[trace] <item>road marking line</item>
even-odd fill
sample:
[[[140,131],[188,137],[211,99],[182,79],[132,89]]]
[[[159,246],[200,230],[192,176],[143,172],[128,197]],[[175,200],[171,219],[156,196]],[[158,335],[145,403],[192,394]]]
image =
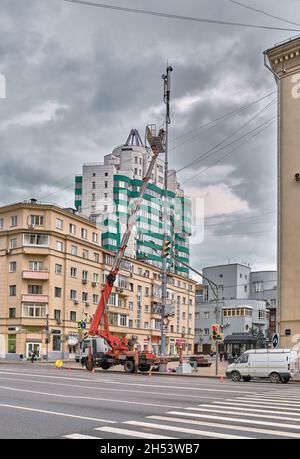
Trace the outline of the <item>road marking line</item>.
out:
[[[243,431],[248,432],[259,433],[276,436],[287,436],[293,438],[300,438],[300,433],[295,433],[282,431],[278,431],[266,429],[260,429],[252,427],[238,426],[228,425],[230,424],[215,423],[196,420],[190,420],[179,418],[170,417],[164,416],[158,416],[152,415],[147,417],[147,419],[152,419],[164,421],[176,422],[184,424],[193,424],[201,427],[202,425],[205,426],[218,428],[223,429]]]
[[[236,393],[236,389],[229,390],[225,389],[215,389],[199,387],[184,386],[177,386],[171,385],[167,388],[192,390],[201,392],[205,391],[212,392],[219,392],[223,393],[226,392],[232,393]],[[70,381],[78,381],[91,382],[92,379],[81,378],[77,378],[62,376],[43,375],[37,374],[27,373],[22,373],[24,375],[31,376],[39,376],[44,378],[61,379],[66,379]],[[96,378],[96,381],[94,378],[94,383],[99,381],[110,384],[125,385],[145,387],[145,383],[134,383],[131,381],[127,382],[123,382],[117,381],[118,382]],[[166,385],[156,384],[147,384],[147,387],[162,388],[166,388]],[[9,374],[18,375],[21,373],[12,372],[1,372],[0,370],[0,374]],[[253,394],[253,391],[239,391],[240,394]]]
[[[300,403],[295,403],[291,401],[280,400],[276,399],[269,399],[257,397],[237,397],[236,400],[242,400],[257,401],[255,402],[261,401],[263,402],[267,400],[267,401],[275,403],[281,405],[289,405],[293,406],[300,407]]]
[[[45,410],[44,410],[28,407],[14,405],[4,404],[0,404],[0,407],[11,408],[16,409],[41,413],[59,416],[68,417],[82,420],[86,420],[99,422],[110,423],[117,423],[114,421],[96,418],[82,416],[64,413]]]
[[[58,394],[50,393],[46,392],[34,391],[34,395],[43,395],[64,398],[68,398],[88,400],[103,401],[107,401],[115,403],[125,403],[146,406],[150,406],[168,408],[184,408],[180,406],[169,405],[155,404],[142,402],[113,399],[103,398],[91,397],[87,396],[71,395]],[[0,386],[0,389],[4,389],[12,391],[29,393],[32,394],[32,390],[21,389],[13,388],[5,386]]]
[[[27,379],[17,378],[13,378],[15,379],[10,378],[0,377],[0,380],[5,380],[17,382],[35,383],[38,384],[55,385],[64,386],[69,388],[71,387],[76,388],[96,390],[99,392],[99,387],[95,386],[88,386],[84,385],[63,383],[47,381],[40,381]],[[152,392],[147,390],[147,394],[155,395],[156,396],[160,395],[164,396],[165,395],[177,397],[179,395],[184,398],[196,398],[197,400],[202,399],[207,399],[211,400],[212,396],[203,396],[199,394],[192,395],[173,393],[167,392],[169,393],[159,392]],[[145,391],[139,390],[121,389],[111,388],[107,388],[101,387],[101,391],[127,392],[132,393],[145,395]]]
[[[262,414],[250,413],[240,413],[238,410],[237,413],[235,408],[231,407],[230,410],[230,414],[233,414],[246,417],[264,418],[269,419],[275,419],[287,421],[292,421],[292,419],[288,417],[279,416],[277,415],[275,416],[266,414],[266,415]],[[188,407],[184,409],[195,411],[201,411],[205,412],[214,413],[227,414],[228,412],[228,408],[222,407],[224,408],[216,408],[216,409],[212,407],[206,408],[202,408]],[[300,421],[297,419],[295,419],[295,421]],[[209,405],[204,405],[207,406],[211,406]]]
[[[251,437],[247,437],[227,434],[217,433],[210,432],[206,431],[184,428],[183,427],[169,426],[159,424],[143,422],[135,421],[127,421],[123,423],[125,424],[143,427],[149,427],[161,430],[165,430],[169,431],[199,435],[216,438],[237,439],[251,439]]]
[[[105,427],[102,427],[94,429],[95,430],[103,432],[115,433],[117,434],[124,435],[141,438],[152,439],[175,439],[175,437],[170,437],[158,435],[156,434],[146,433],[139,431],[140,432],[121,428]]]
[[[217,408],[226,409],[232,408],[235,411],[240,411],[258,413],[265,413],[267,409],[267,414],[268,413],[279,414],[279,415],[283,414],[289,416],[300,417],[300,413],[290,412],[287,411],[281,412],[277,410],[272,410],[268,409],[270,407],[268,407],[264,409],[251,408],[247,407],[237,407],[233,405],[229,407],[226,406],[224,407],[222,402],[213,402],[213,406]],[[205,404],[202,404],[197,406],[208,407],[212,407],[212,405]]]
[[[246,402],[242,403],[243,402],[237,402],[234,400],[230,401],[224,401],[212,402],[215,403],[231,406],[243,406],[251,408],[251,407],[266,408],[275,408],[278,410],[284,410],[288,408],[290,411],[299,412],[300,412],[300,409],[288,407],[279,407],[273,402],[271,403],[265,402],[261,404],[258,404],[250,402]]]
[[[186,416],[187,416],[204,419],[222,420],[224,421],[237,422],[247,424],[251,424],[269,426],[283,428],[300,430],[300,426],[298,425],[289,424],[277,423],[266,421],[255,420],[238,418],[233,418],[226,416],[220,416],[205,414],[192,413],[173,411],[171,411],[166,414],[168,414]]]
[[[102,438],[100,437],[90,436],[82,434],[74,433],[75,434],[71,434],[63,436],[63,438],[72,439],[92,439],[99,440]]]

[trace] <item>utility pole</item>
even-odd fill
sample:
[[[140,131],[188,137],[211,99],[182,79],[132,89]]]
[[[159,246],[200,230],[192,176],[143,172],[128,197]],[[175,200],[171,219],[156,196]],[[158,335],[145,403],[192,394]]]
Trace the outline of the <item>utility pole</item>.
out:
[[[166,74],[162,75],[162,78],[164,82],[164,102],[166,105],[165,132],[165,162],[164,185],[164,197],[163,228],[164,235],[163,246],[167,240],[167,224],[169,220],[168,209],[168,145],[169,125],[171,124],[170,113],[170,100],[171,78],[171,73],[174,69],[170,66],[167,65]],[[164,327],[164,322],[167,298],[167,257],[163,256],[162,267],[162,299],[161,322],[161,354],[162,356],[166,354],[166,335]],[[164,371],[164,367],[159,370]]]

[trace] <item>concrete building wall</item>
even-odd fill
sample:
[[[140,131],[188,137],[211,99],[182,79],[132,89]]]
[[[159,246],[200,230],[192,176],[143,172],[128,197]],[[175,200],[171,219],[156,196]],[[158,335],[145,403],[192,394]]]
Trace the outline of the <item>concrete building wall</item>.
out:
[[[250,274],[250,269],[249,267],[237,264],[229,264],[227,265],[223,265],[203,268],[203,273],[206,277],[219,286],[219,299],[242,298],[249,298]],[[204,278],[203,284],[208,290],[208,300],[214,299],[214,294],[212,289]]]
[[[0,211],[1,228],[0,233],[0,357],[20,359],[20,355],[28,357],[28,345],[39,345],[41,355],[45,355],[46,351],[45,335],[46,313],[49,313],[49,327],[52,332],[49,347],[49,358],[69,355],[71,343],[79,339],[82,331],[78,329],[78,321],[85,319],[89,322],[98,304],[100,292],[113,261],[113,253],[101,248],[101,231],[93,222],[54,206],[26,203],[3,207]],[[122,264],[120,275],[110,299],[109,312],[112,333],[122,337],[136,335],[142,348],[150,335],[153,342],[154,350],[158,351],[160,336],[160,330],[158,309],[161,301],[160,288],[161,284],[160,271],[151,266],[133,259],[126,259]],[[175,315],[169,318],[167,329],[168,352],[175,353],[175,339],[184,337],[188,345],[188,351],[192,352],[194,337],[195,282],[172,273],[169,278],[168,289],[170,297],[169,301],[174,307]],[[28,223],[33,215],[43,219],[42,224],[31,227]],[[12,226],[12,217],[17,217],[16,225]],[[60,311],[59,319],[55,318],[56,311]],[[58,351],[53,345],[59,341]],[[12,309],[15,309],[13,316],[9,315]],[[9,346],[13,346],[14,352],[10,352]]]
[[[300,226],[299,202],[300,192],[300,183],[295,180],[295,174],[299,173],[300,113],[300,37],[285,42],[270,49],[265,53],[269,61],[270,66],[276,77],[278,92],[279,127],[278,152],[278,163],[279,167],[278,174],[278,246],[279,254],[278,258],[279,292],[280,330],[280,347],[291,347],[292,336],[300,333],[300,298],[298,292],[298,287],[300,279],[300,266],[299,262],[300,252],[300,242],[299,238]]]

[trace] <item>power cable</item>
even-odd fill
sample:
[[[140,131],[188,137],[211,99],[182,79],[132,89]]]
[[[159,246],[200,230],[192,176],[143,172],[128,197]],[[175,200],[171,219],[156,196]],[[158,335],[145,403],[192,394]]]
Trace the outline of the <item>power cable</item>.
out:
[[[118,6],[92,2],[88,1],[74,0],[62,0],[66,2],[87,6],[97,7],[99,8],[138,14],[149,15],[166,18],[196,22],[214,24],[235,26],[242,27],[260,29],[273,30],[295,32],[300,32],[300,29],[295,29],[274,27],[270,26],[250,24],[235,22],[225,21],[210,19],[195,17],[185,16],[167,13],[145,10]]]
[[[300,26],[300,24],[282,18],[271,14],[259,9],[252,7],[248,5],[235,0],[229,0],[229,2],[250,10],[257,12],[272,18],[279,20],[279,21],[293,25]]]

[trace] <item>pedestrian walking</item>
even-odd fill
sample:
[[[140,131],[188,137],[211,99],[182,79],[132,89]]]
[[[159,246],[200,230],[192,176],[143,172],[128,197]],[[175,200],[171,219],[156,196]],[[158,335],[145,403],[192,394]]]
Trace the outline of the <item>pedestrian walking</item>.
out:
[[[31,354],[31,362],[33,363],[37,354],[36,355],[36,350],[33,350]]]

